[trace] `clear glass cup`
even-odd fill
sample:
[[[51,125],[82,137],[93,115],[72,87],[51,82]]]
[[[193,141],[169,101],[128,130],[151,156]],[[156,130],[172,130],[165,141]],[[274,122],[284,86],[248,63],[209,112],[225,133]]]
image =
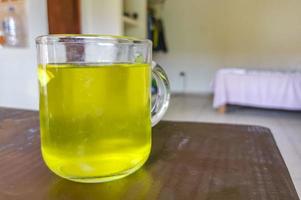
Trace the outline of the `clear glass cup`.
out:
[[[126,37],[91,35],[49,35],[37,37],[36,41],[38,56],[38,71],[40,94],[40,112],[41,146],[43,158],[47,166],[56,174],[67,179],[79,182],[102,182],[109,181],[127,176],[141,167],[148,158],[151,148],[151,127],[158,123],[167,109],[170,96],[168,79],[162,68],[152,61],[152,45],[150,41]]]

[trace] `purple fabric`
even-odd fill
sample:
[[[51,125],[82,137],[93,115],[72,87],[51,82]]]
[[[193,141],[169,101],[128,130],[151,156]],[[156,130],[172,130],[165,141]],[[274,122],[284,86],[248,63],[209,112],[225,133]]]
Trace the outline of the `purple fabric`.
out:
[[[213,107],[215,108],[227,104],[231,104],[270,108],[294,110],[301,110],[301,72],[270,71],[260,70],[230,69],[221,69],[216,74],[213,85],[214,93],[214,98]]]

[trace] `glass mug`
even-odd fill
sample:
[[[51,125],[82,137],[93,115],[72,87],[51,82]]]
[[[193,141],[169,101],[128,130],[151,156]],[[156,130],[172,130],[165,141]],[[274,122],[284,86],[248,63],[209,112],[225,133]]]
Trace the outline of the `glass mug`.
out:
[[[151,148],[151,127],[158,123],[167,109],[170,96],[168,78],[160,66],[152,62],[152,45],[150,41],[126,37],[91,35],[49,35],[37,37],[36,41],[38,56],[38,71],[40,94],[40,112],[41,146],[43,158],[47,166],[56,174],[67,179],[79,182],[105,182],[124,177],[132,173],[141,167],[148,158]]]

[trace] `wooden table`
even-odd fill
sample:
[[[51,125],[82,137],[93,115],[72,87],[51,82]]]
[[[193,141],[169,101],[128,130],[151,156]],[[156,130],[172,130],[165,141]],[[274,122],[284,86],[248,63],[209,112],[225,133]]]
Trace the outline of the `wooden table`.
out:
[[[262,127],[254,126],[176,122],[161,122],[153,129],[153,146],[151,156],[142,169],[124,179],[102,184],[84,184],[67,181],[51,173],[43,163],[40,152],[39,121],[37,112],[0,108],[0,200],[7,200],[95,200],[117,199],[128,200],[154,199],[169,200],[177,199],[190,200],[299,200],[296,192],[286,167],[269,129]]]

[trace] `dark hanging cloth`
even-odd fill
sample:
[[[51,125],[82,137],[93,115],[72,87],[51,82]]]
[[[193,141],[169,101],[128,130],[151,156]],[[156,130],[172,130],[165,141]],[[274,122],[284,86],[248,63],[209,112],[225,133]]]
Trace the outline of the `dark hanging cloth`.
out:
[[[148,39],[152,41],[153,42],[154,42],[153,39],[153,34],[155,19],[153,15],[149,14],[148,13],[147,23],[148,21],[147,25],[147,29]]]
[[[159,51],[168,52],[168,50],[165,37],[164,29],[162,21],[163,20],[157,19],[151,14],[149,14],[148,17],[148,39],[150,39],[153,43],[153,50],[159,52]]]
[[[158,39],[157,44],[158,45],[154,46],[154,51],[162,51],[166,53],[168,52],[168,50],[166,42],[164,28],[162,20],[158,19],[160,20],[157,20],[156,24],[157,24],[158,31],[157,35],[158,33]]]

